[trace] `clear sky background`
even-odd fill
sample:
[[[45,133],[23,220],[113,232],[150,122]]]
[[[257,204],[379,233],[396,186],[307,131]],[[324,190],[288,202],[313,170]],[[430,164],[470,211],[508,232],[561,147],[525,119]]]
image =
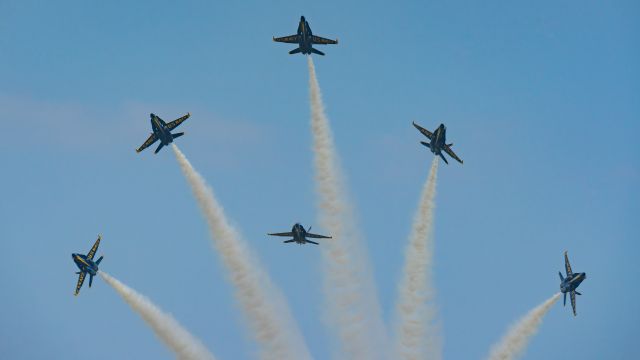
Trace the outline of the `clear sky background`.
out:
[[[405,245],[418,198],[433,155],[418,143],[424,138],[411,126],[412,119],[432,130],[443,121],[456,151],[465,163],[439,167],[436,221],[436,287],[443,329],[445,359],[481,359],[516,319],[558,291],[563,250],[568,249],[574,271],[587,271],[576,318],[560,302],[551,310],[524,358],[530,359],[640,359],[637,340],[640,329],[638,266],[640,210],[640,102],[640,4],[636,1],[494,1],[472,2],[307,1],[231,2],[191,1],[1,1],[0,6],[0,120],[2,125],[0,227],[0,357],[15,359],[63,359],[172,358],[171,354],[108,285],[98,278],[90,290],[86,282],[78,298],[72,295],[77,279],[71,252],[87,253],[98,233],[103,233],[101,268],[146,295],[199,337],[221,359],[252,359],[255,352],[217,254],[211,251],[206,225],[170,150],[134,152],[150,133],[150,111],[169,121],[191,111],[192,117],[180,127],[187,134],[176,142],[215,190],[228,213],[287,298],[311,350],[318,360],[330,357],[333,338],[324,325],[319,252],[315,246],[285,246],[266,232],[287,231],[297,220],[322,232],[317,223],[309,126],[308,73],[304,56],[286,54],[293,46],[271,42],[271,37],[294,34],[300,14],[306,16],[315,34],[340,40],[339,45],[322,47],[328,56],[314,57],[329,116],[371,260],[386,321],[391,321]]]

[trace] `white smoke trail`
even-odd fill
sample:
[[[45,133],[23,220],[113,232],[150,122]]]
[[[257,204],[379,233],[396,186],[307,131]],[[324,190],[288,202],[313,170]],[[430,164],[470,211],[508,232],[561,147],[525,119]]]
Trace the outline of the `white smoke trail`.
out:
[[[523,354],[530,339],[537,331],[541,323],[544,316],[555,302],[560,298],[561,293],[557,293],[549,299],[532,310],[515,324],[510,329],[505,336],[501,339],[499,343],[493,347],[489,356],[488,360],[511,360],[519,358]]]
[[[266,273],[234,227],[231,226],[225,215],[222,207],[216,199],[212,191],[175,144],[171,144],[175,155],[208,224],[213,246],[221,256],[223,263],[227,270],[231,281],[236,290],[236,296],[260,347],[260,358],[267,360],[295,360],[311,358],[299,331],[295,325],[285,300],[272,284]]]
[[[387,358],[386,337],[376,292],[370,269],[367,263],[364,249],[356,232],[353,211],[348,202],[328,120],[326,116],[312,58],[307,56],[310,76],[311,124],[312,129],[315,173],[316,184],[319,198],[320,224],[329,231],[333,239],[321,243],[325,279],[324,284],[330,321],[337,329],[341,353],[340,358],[358,359],[376,359]]]
[[[399,293],[396,308],[396,342],[395,346],[396,358],[409,360],[428,359],[442,359],[441,341],[439,331],[436,325],[435,291],[432,278],[434,241],[433,236],[433,224],[435,204],[434,200],[436,193],[436,183],[439,159],[434,156],[428,178],[424,185],[417,211],[415,215],[411,234],[405,252],[405,263],[399,287]]]
[[[171,315],[165,313],[155,305],[146,297],[138,293],[103,271],[98,272],[107,283],[113,287],[116,291],[134,311],[138,313],[142,318],[162,341],[166,345],[175,353],[177,358],[183,360],[213,360],[214,356],[204,347],[202,343],[181,326]]]

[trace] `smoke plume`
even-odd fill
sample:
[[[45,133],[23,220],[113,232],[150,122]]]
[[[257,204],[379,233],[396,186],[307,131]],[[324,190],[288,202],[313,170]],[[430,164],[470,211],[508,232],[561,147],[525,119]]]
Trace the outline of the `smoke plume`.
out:
[[[561,294],[557,293],[549,299],[532,310],[515,324],[510,329],[500,342],[493,347],[489,356],[489,360],[511,360],[516,359],[523,355],[529,341],[537,331],[541,323],[544,316],[555,302],[560,298]]]
[[[183,360],[213,360],[214,356],[204,347],[202,343],[181,326],[171,315],[165,313],[155,305],[146,297],[140,294],[104,272],[100,270],[99,274],[107,283],[113,287],[116,291],[135,312],[139,314],[146,323],[151,327],[154,332],[162,341],[166,345],[175,353],[177,358]]]
[[[417,210],[415,215],[409,242],[405,251],[405,263],[399,286],[399,291],[396,309],[395,357],[399,359],[416,360],[420,359],[437,360],[442,358],[441,340],[438,328],[436,324],[435,289],[433,282],[433,257],[434,239],[433,224],[435,204],[434,200],[436,193],[436,183],[439,159],[434,156],[429,175],[424,185]]]
[[[321,244],[324,272],[324,287],[328,306],[327,310],[331,324],[336,328],[341,352],[340,358],[359,359],[377,359],[386,357],[386,337],[382,323],[381,314],[371,271],[367,263],[364,249],[357,234],[353,211],[349,205],[328,120],[326,116],[312,58],[308,57],[311,110],[311,122],[313,143],[315,178],[319,200],[320,220],[321,225],[330,232],[333,239],[329,239]]]
[[[311,358],[298,329],[294,324],[286,302],[282,296],[275,288],[264,270],[234,227],[232,227],[226,217],[223,209],[216,199],[212,191],[174,143],[172,147],[181,169],[185,176],[208,224],[213,246],[221,256],[224,265],[229,274],[229,278],[236,291],[236,296],[253,333],[260,347],[260,358],[267,360],[278,360],[289,359],[294,360]]]

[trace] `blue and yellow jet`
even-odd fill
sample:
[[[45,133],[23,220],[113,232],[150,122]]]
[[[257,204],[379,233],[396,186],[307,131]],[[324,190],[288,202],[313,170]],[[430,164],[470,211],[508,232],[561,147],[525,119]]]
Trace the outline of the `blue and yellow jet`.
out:
[[[463,162],[453,151],[451,148],[453,145],[452,143],[448,144],[446,142],[446,127],[444,124],[440,124],[438,128],[434,132],[430,132],[430,131],[413,122],[413,126],[421,132],[425,136],[431,141],[429,142],[421,141],[421,144],[429,148],[434,155],[440,156],[445,163],[448,164],[447,160],[444,156],[442,152],[443,151],[460,163],[462,164]]]
[[[320,55],[325,55],[324,53],[314,48],[313,45],[319,45],[338,44],[338,39],[334,40],[321,37],[314,35],[313,34],[309,25],[304,16],[301,16],[296,34],[277,38],[273,36],[273,41],[277,42],[298,44],[298,48],[290,51],[289,54],[301,53],[307,55],[314,53]]]
[[[164,145],[169,145],[176,138],[185,134],[182,132],[173,134],[170,132],[190,117],[190,113],[187,114],[171,122],[167,123],[155,114],[151,113],[150,118],[152,128],[152,132],[149,137],[135,152],[140,152],[160,139],[161,142],[155,151],[156,155]]]
[[[560,289],[564,296],[563,302],[566,307],[566,297],[567,293],[569,293],[574,316],[578,315],[577,314],[576,309],[576,295],[582,295],[576,289],[586,278],[586,272],[576,273],[572,272],[571,266],[569,262],[567,251],[564,252],[565,263],[566,277],[564,277],[560,271],[559,273],[560,281],[561,279]]]
[[[85,278],[88,273],[90,277],[89,283],[89,287],[91,287],[93,277],[97,274],[98,270],[98,266],[103,258],[102,255],[95,263],[93,260],[101,240],[101,236],[99,234],[98,238],[91,249],[87,255],[85,255],[74,253],[72,255],[73,260],[78,267],[80,271],[75,273],[80,275],[79,277],[74,295],[77,296],[83,284]]]
[[[267,235],[274,236],[292,237],[292,239],[283,241],[283,243],[290,243],[294,242],[301,245],[306,243],[310,243],[318,245],[318,243],[314,241],[307,239],[309,238],[326,239],[330,239],[333,237],[310,233],[311,226],[307,231],[301,224],[297,223],[293,225],[291,232],[275,233],[271,233]]]

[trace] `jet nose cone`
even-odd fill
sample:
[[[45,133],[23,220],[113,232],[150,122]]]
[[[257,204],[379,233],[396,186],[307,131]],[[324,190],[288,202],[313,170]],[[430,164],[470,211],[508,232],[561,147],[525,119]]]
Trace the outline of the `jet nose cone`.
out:
[[[155,114],[151,113],[150,114],[150,118],[154,118],[155,116]]]

